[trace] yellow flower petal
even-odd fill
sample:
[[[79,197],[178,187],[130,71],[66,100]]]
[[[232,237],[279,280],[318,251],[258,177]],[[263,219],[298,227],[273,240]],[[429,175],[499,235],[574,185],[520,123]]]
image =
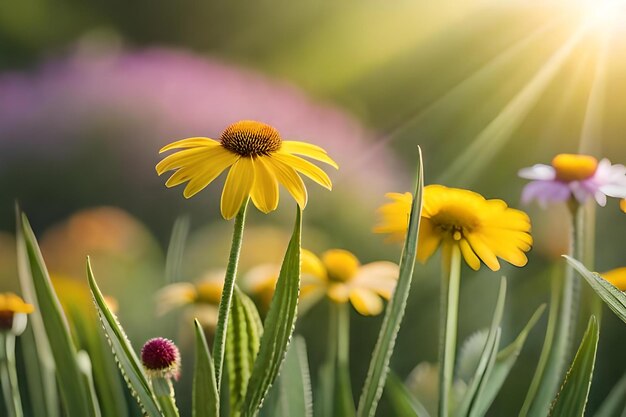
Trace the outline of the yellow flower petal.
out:
[[[329,157],[324,149],[318,146],[311,144],[303,142],[295,141],[283,141],[282,143],[281,150],[288,153],[302,155],[328,164],[337,169],[339,168],[336,162]]]
[[[250,194],[254,181],[255,174],[253,158],[244,157],[240,157],[233,165],[228,173],[222,194],[221,201],[221,212],[223,217],[228,220],[233,218],[238,212],[245,200]]]
[[[342,249],[333,249],[325,252],[321,258],[330,279],[335,281],[348,282],[355,276],[359,269],[360,263],[356,256],[350,252]]]
[[[155,166],[158,175],[160,175],[167,171],[187,166],[197,166],[202,163],[207,156],[216,147],[195,147],[197,148],[188,149],[171,154],[166,157]]]
[[[301,269],[302,275],[311,275],[319,280],[324,282],[328,280],[326,269],[324,265],[320,259],[316,255],[310,251],[305,249],[301,249]]]
[[[480,260],[474,252],[466,239],[462,239],[458,242],[464,259],[471,268],[476,271],[480,269]]]
[[[358,288],[350,290],[350,302],[359,313],[366,316],[379,315],[383,309],[383,303],[380,297],[373,292],[369,290]]]
[[[350,291],[347,285],[342,283],[332,283],[328,288],[327,294],[330,299],[335,302],[340,303],[344,303],[348,301],[350,295]]]
[[[621,201],[620,199],[620,208],[622,212],[626,213],[626,199],[622,199]]]
[[[478,234],[468,234],[466,237],[473,250],[480,259],[493,271],[497,271],[500,269],[500,265],[493,251],[486,245]]]
[[[274,174],[278,180],[287,190],[293,197],[301,208],[305,209],[308,197],[306,188],[301,178],[293,168],[270,156],[267,161],[272,165]]]
[[[193,137],[191,138],[183,139],[169,144],[163,147],[158,152],[161,153],[174,149],[192,148],[199,147],[209,147],[219,145],[219,142],[209,138],[201,137]]]
[[[622,267],[620,268],[614,269],[610,271],[600,274],[603,278],[619,289],[621,291],[626,291],[626,267]]]
[[[351,288],[363,288],[373,291],[379,295],[386,299],[390,298],[396,285],[399,273],[399,268],[397,264],[390,262],[381,261],[370,263],[362,266],[350,283]]]
[[[417,258],[420,262],[425,263],[437,249],[442,239],[441,234],[436,231],[431,221],[426,218],[422,218],[420,222],[420,227],[418,237]]]
[[[310,162],[303,159],[297,156],[282,152],[277,152],[271,156],[290,166],[297,171],[305,175],[311,179],[329,190],[332,189],[332,182],[326,173],[320,168]]]
[[[223,172],[227,168],[236,162],[238,157],[220,147],[211,148],[211,152],[206,154],[206,160],[201,167],[188,167],[194,171],[189,182],[185,188],[183,194],[186,199],[191,197],[203,189]],[[186,176],[186,173],[181,174],[181,178],[174,179],[177,171],[166,184],[176,183]]]
[[[34,312],[34,306],[30,304],[24,302],[22,298],[13,293],[0,293],[0,312],[18,313],[28,314]]]
[[[259,157],[254,160],[254,173],[255,175],[254,184],[251,191],[251,198],[256,207],[264,213],[269,213],[277,208],[279,200],[279,193],[277,180],[269,165],[268,158]]]

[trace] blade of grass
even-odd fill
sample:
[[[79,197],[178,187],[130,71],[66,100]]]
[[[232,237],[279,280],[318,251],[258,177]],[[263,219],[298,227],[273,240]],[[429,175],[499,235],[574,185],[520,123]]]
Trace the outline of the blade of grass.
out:
[[[298,206],[294,230],[283,261],[276,287],[265,322],[265,326],[258,353],[250,378],[241,412],[243,417],[251,417],[256,415],[269,389],[277,376],[285,355],[294,328],[296,317],[300,282],[301,218],[301,211]]]
[[[385,383],[390,359],[393,352],[395,341],[404,313],[412,279],[416,254],[418,235],[422,207],[423,167],[421,150],[418,146],[418,162],[416,183],[414,197],[410,214],[407,235],[400,262],[400,270],[397,285],[393,295],[386,308],[383,322],[371,360],[366,380],[361,394],[357,411],[357,417],[370,417],[374,415]]]
[[[219,397],[217,389],[214,366],[205,336],[202,327],[196,318],[194,321],[196,358],[193,385],[193,392],[192,417],[219,417]]]
[[[54,291],[42,256],[37,241],[26,216],[22,214],[20,227],[27,257],[38,307],[43,320],[43,324],[54,360],[57,365],[56,369],[59,387],[65,410],[69,417],[96,417],[96,411],[93,407],[90,398],[77,362],[77,353],[71,337],[68,324],[58,299]]]
[[[306,347],[304,339],[299,336],[295,336],[293,341],[290,345],[280,377],[279,382],[280,391],[279,398],[279,414],[275,417],[313,417],[313,411],[312,392]]]
[[[124,331],[114,314],[110,310],[95,280],[89,259],[87,261],[87,274],[91,291],[97,312],[106,336],[125,381],[133,396],[136,399],[144,414],[150,417],[163,417],[151,387],[144,373],[143,368]]]

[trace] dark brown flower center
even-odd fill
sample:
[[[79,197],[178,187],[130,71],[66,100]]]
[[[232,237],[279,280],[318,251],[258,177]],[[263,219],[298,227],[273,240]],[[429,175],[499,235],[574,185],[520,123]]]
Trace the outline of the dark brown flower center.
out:
[[[223,132],[220,139],[223,147],[232,152],[246,157],[268,155],[280,149],[282,140],[278,131],[273,127],[260,122],[248,120],[242,120],[234,123],[228,126]]]

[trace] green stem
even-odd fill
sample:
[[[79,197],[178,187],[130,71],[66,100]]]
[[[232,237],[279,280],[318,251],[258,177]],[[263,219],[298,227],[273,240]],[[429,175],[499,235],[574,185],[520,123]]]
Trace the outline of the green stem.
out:
[[[23,417],[23,413],[18,383],[15,358],[15,335],[8,332],[4,333],[0,332],[0,374],[2,386],[9,417]]]
[[[552,290],[550,310],[548,324],[540,358],[523,405],[519,417],[534,416],[544,416],[548,414],[550,405],[562,381],[566,367],[572,354],[573,338],[576,331],[580,293],[580,281],[571,266],[566,265],[563,275],[561,273],[562,269],[555,267],[552,283]],[[581,235],[579,229],[583,208],[573,201],[570,203],[571,223],[571,234],[568,255],[574,257],[580,251],[579,246],[583,243],[578,239]]]
[[[443,256],[443,260],[444,264],[442,268],[444,275],[442,280],[441,297],[440,338],[439,361],[439,398],[438,417],[448,417],[449,413],[450,392],[452,384],[455,358],[458,316],[458,307],[460,284],[461,252],[458,245],[452,245],[450,256]],[[450,264],[445,264],[448,259]]]
[[[336,322],[336,357],[335,410],[334,415],[346,417],[355,416],[355,409],[353,397],[349,367],[349,349],[350,329],[349,314],[350,316],[349,303],[334,304],[332,309],[333,313],[331,319]]]
[[[171,382],[169,378],[164,378],[156,377],[151,380],[153,386],[154,392],[163,413],[164,417],[180,417],[175,401],[174,391]]]
[[[216,327],[213,349],[213,353],[217,386],[219,392],[221,385],[221,378],[224,359],[227,327],[229,315],[231,307],[235,281],[242,241],[248,199],[242,205],[235,219],[234,228],[229,258],[227,266],[222,294],[219,306],[218,321]]]
[[[595,201],[590,201],[580,208],[577,218],[577,222],[576,249],[575,258],[581,262],[585,267],[591,271],[595,270],[594,266],[595,262],[595,224],[596,218],[595,214],[596,208]],[[598,325],[600,325],[603,304],[600,298],[590,286],[585,285],[582,290],[580,326],[581,334],[586,329],[589,315],[594,315],[598,321]]]

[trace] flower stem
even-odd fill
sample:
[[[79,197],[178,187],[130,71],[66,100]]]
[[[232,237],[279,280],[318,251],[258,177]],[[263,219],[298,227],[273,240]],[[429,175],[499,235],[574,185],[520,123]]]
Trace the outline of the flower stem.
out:
[[[332,309],[333,313],[331,319],[336,321],[336,335],[335,339],[337,344],[336,351],[336,358],[335,411],[334,415],[340,415],[346,417],[355,416],[355,409],[350,377],[349,364],[349,350],[350,328],[349,316],[350,314],[348,303],[334,303]]]
[[[580,207],[577,217],[576,236],[576,247],[575,258],[585,265],[586,268],[593,271],[595,262],[595,215],[596,207],[594,201],[591,201]],[[584,332],[590,315],[594,315],[600,325],[603,304],[599,296],[588,285],[584,285],[582,290],[581,299],[581,314],[579,326],[580,333]]]
[[[151,380],[154,392],[163,413],[164,417],[180,417],[178,409],[175,402],[174,391],[170,379],[168,378],[155,377]]]
[[[459,245],[451,245],[449,256],[443,256],[443,265],[442,270],[444,274],[442,281],[441,296],[440,338],[439,359],[439,398],[438,417],[448,417],[449,413],[449,408],[450,392],[452,384],[455,358],[458,315],[458,305],[460,285],[460,278],[461,256]],[[449,260],[449,264],[445,263]]]
[[[248,199],[242,205],[235,219],[234,228],[229,258],[227,266],[222,294],[219,306],[218,319],[216,327],[213,349],[215,372],[217,387],[219,392],[221,385],[221,378],[224,359],[227,327],[229,315],[231,307],[235,281],[242,241]]]
[[[4,333],[0,333],[0,375],[3,392],[9,417],[23,417],[23,412],[18,384],[15,357],[15,335],[8,332]]]

